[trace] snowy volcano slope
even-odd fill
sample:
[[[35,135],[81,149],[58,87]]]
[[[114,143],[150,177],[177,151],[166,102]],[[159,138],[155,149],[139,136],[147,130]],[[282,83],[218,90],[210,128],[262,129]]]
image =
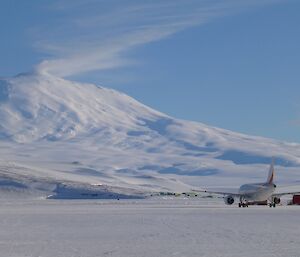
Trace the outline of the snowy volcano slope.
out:
[[[119,191],[123,188],[141,191],[168,190],[188,190],[192,187],[203,186],[237,185],[243,180],[254,181],[265,178],[267,165],[271,156],[275,156],[279,170],[278,181],[287,183],[297,180],[300,163],[300,145],[240,134],[194,122],[179,120],[154,110],[117,91],[89,84],[76,83],[46,74],[33,73],[0,80],[0,170],[2,179],[0,186],[20,186],[26,188],[56,190],[61,183],[79,185],[102,184],[106,191]]]

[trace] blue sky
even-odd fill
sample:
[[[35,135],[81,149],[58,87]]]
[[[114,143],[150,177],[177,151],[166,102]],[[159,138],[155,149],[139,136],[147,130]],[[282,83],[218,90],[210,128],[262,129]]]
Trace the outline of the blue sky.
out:
[[[92,82],[123,91],[152,107],[175,117],[197,121],[244,133],[300,142],[300,72],[300,35],[299,31],[300,19],[300,2],[295,0],[251,0],[247,1],[227,0],[154,0],[150,1],[126,0],[75,0],[71,1],[39,0],[18,1],[14,0],[0,0],[0,28],[2,36],[0,42],[0,76],[10,76],[30,70],[34,67],[56,75],[87,82]]]

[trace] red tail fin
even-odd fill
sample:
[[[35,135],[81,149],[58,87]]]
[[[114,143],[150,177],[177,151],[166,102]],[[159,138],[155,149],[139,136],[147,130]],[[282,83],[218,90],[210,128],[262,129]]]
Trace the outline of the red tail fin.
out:
[[[272,184],[274,179],[274,171],[275,173],[274,166],[274,159],[273,157],[272,162],[270,166],[268,177],[267,182],[268,184]]]

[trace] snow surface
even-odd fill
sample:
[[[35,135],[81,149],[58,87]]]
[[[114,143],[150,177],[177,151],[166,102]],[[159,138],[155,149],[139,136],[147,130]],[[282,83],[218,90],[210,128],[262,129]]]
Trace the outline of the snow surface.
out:
[[[0,201],[0,256],[13,257],[25,256],[32,257],[83,257],[107,256],[116,257],[163,257],[167,256],[194,257],[251,257],[255,256],[266,257],[282,256],[299,257],[299,207],[285,206],[280,206],[276,208],[260,207],[238,208],[224,205],[222,200],[159,199],[149,200],[102,200],[94,201],[88,200],[80,201],[48,200]]]
[[[300,145],[259,137],[249,136],[189,121],[179,120],[154,110],[117,91],[94,85],[74,82],[44,74],[34,72],[0,80],[0,189],[26,194],[27,190],[44,196],[57,193],[59,198],[83,198],[92,195],[102,198],[123,198],[140,197],[144,192],[161,191],[187,191],[193,188],[215,186],[238,186],[244,182],[265,181],[267,174],[267,167],[272,156],[276,156],[277,182],[284,184],[299,183]]]

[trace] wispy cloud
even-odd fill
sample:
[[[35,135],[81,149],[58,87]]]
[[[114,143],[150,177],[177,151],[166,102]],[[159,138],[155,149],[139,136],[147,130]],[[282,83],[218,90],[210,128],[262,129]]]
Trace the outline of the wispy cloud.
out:
[[[47,28],[47,33],[43,33],[44,27],[40,32],[41,37],[36,46],[42,51],[48,53],[51,57],[39,64],[38,69],[60,76],[68,76],[91,71],[116,68],[132,64],[134,61],[128,57],[129,51],[139,46],[169,37],[176,33],[188,28],[205,24],[215,19],[241,11],[241,10],[271,3],[278,2],[278,0],[195,0],[158,0],[154,1],[120,0],[103,1],[87,0],[75,0],[73,1],[54,1],[49,8],[50,11],[60,14],[60,18]]]

